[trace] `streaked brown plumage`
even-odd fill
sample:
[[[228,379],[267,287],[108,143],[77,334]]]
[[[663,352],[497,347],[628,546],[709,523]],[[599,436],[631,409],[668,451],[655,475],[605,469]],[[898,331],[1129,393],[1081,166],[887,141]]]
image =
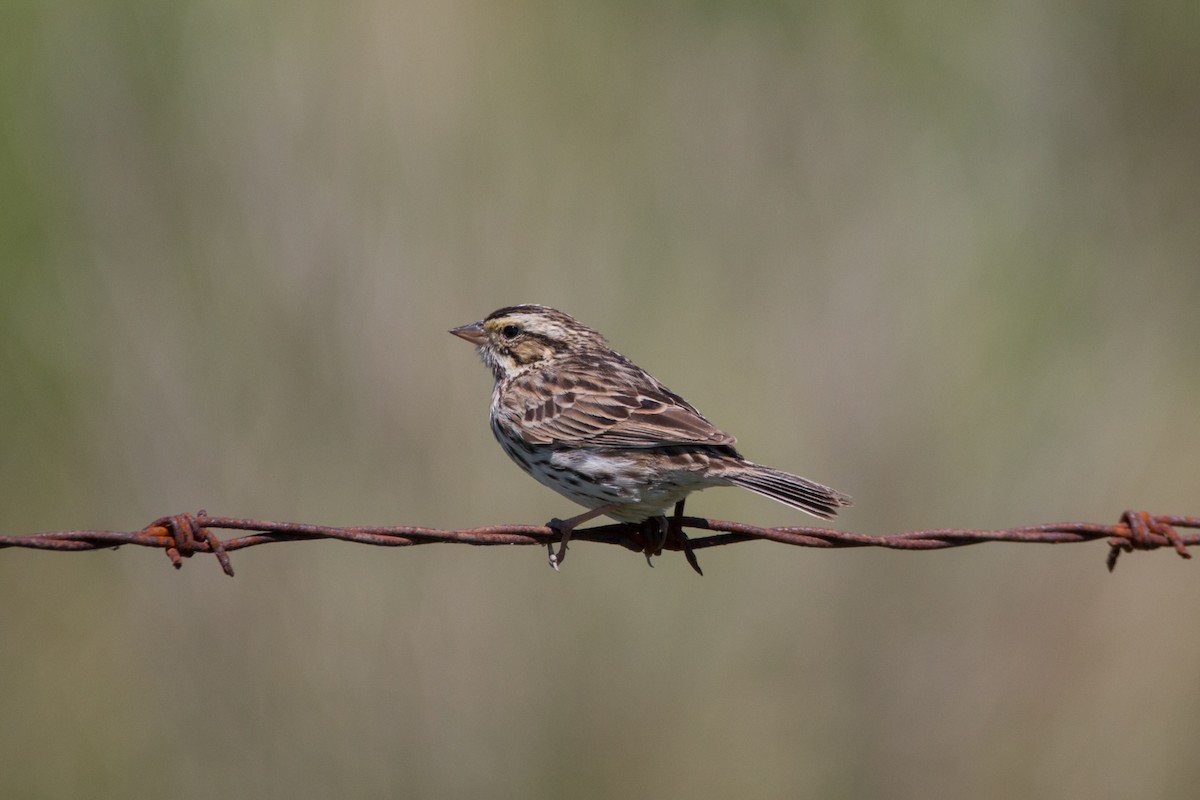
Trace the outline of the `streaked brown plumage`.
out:
[[[549,555],[553,567],[561,563],[572,528],[602,513],[626,523],[658,518],[693,491],[715,486],[737,485],[828,520],[851,501],[845,495],[804,478],[746,461],[735,448],[736,439],[715,427],[690,404],[609,346],[606,338],[564,313],[545,306],[523,305],[499,309],[481,321],[454,329],[450,332],[476,345],[495,378],[491,407],[491,429],[507,454],[534,478],[591,510],[565,521],[551,521],[564,537],[558,553]]]

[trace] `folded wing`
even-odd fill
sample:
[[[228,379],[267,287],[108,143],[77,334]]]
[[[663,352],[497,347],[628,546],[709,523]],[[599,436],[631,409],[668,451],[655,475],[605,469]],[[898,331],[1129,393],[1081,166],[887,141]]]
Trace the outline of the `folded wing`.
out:
[[[628,360],[614,365],[610,360],[604,373],[597,373],[595,364],[563,365],[550,377],[540,373],[522,376],[516,381],[537,381],[538,385],[529,387],[530,391],[508,391],[503,394],[510,404],[517,398],[523,398],[524,405],[508,405],[499,411],[529,444],[569,443],[584,446],[612,446],[644,448],[674,445],[734,445],[735,438],[716,428],[693,407]]]

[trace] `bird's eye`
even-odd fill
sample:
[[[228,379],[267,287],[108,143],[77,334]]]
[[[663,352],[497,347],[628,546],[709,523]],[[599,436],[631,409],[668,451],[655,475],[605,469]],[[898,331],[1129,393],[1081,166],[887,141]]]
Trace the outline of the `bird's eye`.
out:
[[[501,330],[501,335],[508,339],[511,339],[517,336],[520,332],[520,328],[514,324],[507,324]]]

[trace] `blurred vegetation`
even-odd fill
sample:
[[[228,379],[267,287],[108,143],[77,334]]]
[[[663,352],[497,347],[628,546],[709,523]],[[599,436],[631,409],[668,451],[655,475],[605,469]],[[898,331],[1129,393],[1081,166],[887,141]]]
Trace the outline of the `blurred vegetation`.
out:
[[[857,498],[840,524],[863,531],[1115,519],[1125,507],[1200,515],[1199,339],[1194,314],[1200,294],[1200,6],[1194,3],[519,3],[7,2],[0,24],[0,531],[136,526],[181,509],[344,524],[538,522],[571,510],[508,463],[486,428],[489,375],[447,330],[511,302],[548,302],[581,317],[737,436],[750,457],[827,482]],[[1200,639],[1184,616],[1200,599],[1196,568],[1164,553],[1127,557],[1110,578],[1101,547],[981,547],[945,554],[791,551],[763,544],[703,553],[703,580],[676,557],[647,570],[637,556],[581,545],[561,575],[530,549],[423,548],[407,552],[315,543],[235,554],[235,581],[201,558],[174,574],[160,553],[0,554],[0,792],[9,797],[781,797],[1191,797],[1199,775],[1188,746],[1200,731]],[[806,521],[751,494],[717,490],[692,500],[692,512],[771,525]]]

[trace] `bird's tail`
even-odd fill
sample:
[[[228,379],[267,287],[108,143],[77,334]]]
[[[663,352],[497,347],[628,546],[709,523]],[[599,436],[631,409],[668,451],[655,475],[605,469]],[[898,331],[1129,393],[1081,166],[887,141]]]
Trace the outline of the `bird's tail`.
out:
[[[724,473],[723,477],[731,483],[775,500],[784,504],[824,519],[831,519],[837,514],[838,508],[851,505],[851,498],[830,488],[807,479],[778,470],[748,462],[744,462]]]

